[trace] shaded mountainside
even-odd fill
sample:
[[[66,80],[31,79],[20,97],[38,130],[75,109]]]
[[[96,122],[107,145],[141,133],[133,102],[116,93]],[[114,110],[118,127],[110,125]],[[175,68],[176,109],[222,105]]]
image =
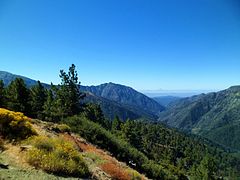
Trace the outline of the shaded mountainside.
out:
[[[118,103],[102,97],[97,96],[91,93],[87,92],[86,95],[86,96],[83,100],[84,103],[95,103],[100,105],[103,112],[106,117],[107,118],[111,120],[115,118],[115,116],[117,116],[122,120],[124,121],[128,119],[138,119],[142,117],[146,117],[145,118],[150,120],[155,119],[158,117],[145,111],[140,111],[136,108]]]
[[[188,132],[190,132],[204,136],[216,142],[231,148],[234,149],[240,150],[240,144],[239,142],[240,132],[238,128],[240,124],[240,86],[235,86],[226,90],[215,93],[203,94],[200,95],[182,99],[172,104],[169,109],[164,112],[160,113],[159,121],[163,122],[169,125],[169,126],[178,128]]]
[[[105,98],[122,104],[126,106],[127,106],[138,109],[138,111],[143,111],[150,113],[148,114],[157,115],[166,108],[164,108],[164,107],[152,99],[137,91],[129,87],[117,84],[111,83],[106,83],[98,86],[83,86],[80,88],[84,91],[90,92],[96,95],[97,96]]]
[[[160,104],[166,107],[170,104],[175,102],[176,101],[181,99],[181,97],[169,96],[160,96],[156,97],[151,98]]]

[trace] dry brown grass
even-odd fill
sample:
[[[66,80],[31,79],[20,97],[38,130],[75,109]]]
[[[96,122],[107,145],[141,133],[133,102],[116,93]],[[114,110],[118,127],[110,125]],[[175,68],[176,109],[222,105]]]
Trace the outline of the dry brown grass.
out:
[[[109,161],[105,163],[100,166],[102,170],[109,174],[110,174],[113,179],[122,180],[130,180],[131,178],[127,171],[120,166],[120,164],[118,164],[112,161],[113,162]]]
[[[99,164],[99,168],[100,168],[105,172],[110,175],[112,179],[121,180],[128,180],[133,179],[132,174],[131,172],[135,172],[125,164],[120,162],[105,151],[94,146],[88,143],[87,143],[81,138],[77,136],[65,134],[64,137],[65,138],[73,142],[78,146],[81,151],[89,153],[93,153],[103,160],[103,163]],[[141,179],[147,179],[146,177],[142,176],[141,175]]]
[[[4,152],[2,153],[7,155],[9,163],[8,161],[7,163],[14,164],[16,167],[20,167],[26,169],[32,169],[32,167],[27,163],[26,158],[26,153],[25,151],[21,151],[21,149],[19,145],[14,145],[10,143],[6,143],[8,144],[5,144],[5,148],[6,148]]]

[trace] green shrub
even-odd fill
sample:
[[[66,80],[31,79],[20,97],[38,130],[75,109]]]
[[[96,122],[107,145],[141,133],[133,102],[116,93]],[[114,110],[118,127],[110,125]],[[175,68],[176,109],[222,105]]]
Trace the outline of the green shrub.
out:
[[[104,159],[103,159],[98,155],[94,152],[86,152],[88,153],[84,153],[84,157],[86,157],[92,159],[96,164],[100,165],[106,162]]]
[[[56,132],[62,133],[69,132],[67,133],[71,132],[71,129],[68,125],[64,124],[57,124],[54,128],[53,126],[53,130]]]
[[[12,139],[18,139],[16,140],[24,139],[33,135],[35,135],[37,134],[35,130],[33,128],[31,124],[31,119],[30,119],[22,114],[24,113],[19,112],[15,112],[0,108],[0,131],[4,137],[6,137]]]
[[[47,172],[52,173],[59,175],[68,175],[76,177],[88,177],[89,175],[89,171],[81,155],[76,149],[76,147],[70,142],[62,140],[64,139],[58,138],[51,138],[39,136],[37,137],[32,138],[28,141],[33,145],[33,148],[29,150],[27,154],[28,160],[29,163],[35,167],[43,170]]]

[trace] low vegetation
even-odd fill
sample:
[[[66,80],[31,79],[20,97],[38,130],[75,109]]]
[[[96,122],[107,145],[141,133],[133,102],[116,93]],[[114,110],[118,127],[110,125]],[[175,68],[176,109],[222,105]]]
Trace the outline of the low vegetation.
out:
[[[64,124],[58,124],[53,127],[53,131],[60,133],[66,133],[64,132],[69,133],[71,132],[71,129],[68,125]]]
[[[19,112],[15,112],[0,108],[0,131],[3,136],[11,139],[15,139],[19,140],[24,139],[33,135],[35,135],[37,134],[35,130],[33,128],[31,124],[31,119],[30,119],[22,114],[24,113]]]
[[[27,154],[28,162],[35,167],[43,170],[47,172],[56,174],[61,175],[67,175],[79,177],[88,177],[89,175],[89,171],[81,155],[77,150],[75,146],[70,142],[64,140],[60,138],[51,138],[39,136],[30,139],[28,143],[33,145],[33,148],[29,150]]]

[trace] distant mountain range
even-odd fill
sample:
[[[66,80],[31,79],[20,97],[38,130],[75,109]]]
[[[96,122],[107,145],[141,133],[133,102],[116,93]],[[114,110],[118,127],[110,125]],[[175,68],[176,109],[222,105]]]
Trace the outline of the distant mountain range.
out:
[[[208,138],[213,141],[225,146],[233,149],[240,150],[240,86],[236,86],[228,88],[229,89],[214,93],[204,94],[187,98],[181,99],[170,105],[167,110],[161,113],[159,117],[159,121],[163,122],[173,127],[192,133],[196,134],[201,135]]]
[[[204,90],[145,90],[141,91],[141,92],[149,97],[153,98],[158,97],[168,96],[177,97],[182,97],[180,98],[195,96],[193,95],[198,95],[203,93],[207,93],[219,91],[217,90],[206,90],[202,89]]]
[[[166,107],[170,104],[176,101],[181,99],[181,97],[169,96],[160,96],[159,97],[155,97],[151,98],[153,99],[160,104]]]
[[[123,120],[130,119],[137,119],[143,117],[150,120],[153,120],[157,118],[161,111],[163,111],[165,108],[154,100],[144,95],[129,87],[117,84],[111,83],[107,83],[97,86],[80,86],[80,90],[88,93],[84,101],[85,102],[92,102],[100,104],[103,111],[106,117],[112,120],[116,114]],[[4,82],[5,85],[9,85],[11,81],[18,77],[22,78],[24,80],[28,87],[35,85],[37,81],[26,77],[13,74],[4,71],[0,71],[0,77]],[[45,87],[49,87],[49,85],[44,83]]]

